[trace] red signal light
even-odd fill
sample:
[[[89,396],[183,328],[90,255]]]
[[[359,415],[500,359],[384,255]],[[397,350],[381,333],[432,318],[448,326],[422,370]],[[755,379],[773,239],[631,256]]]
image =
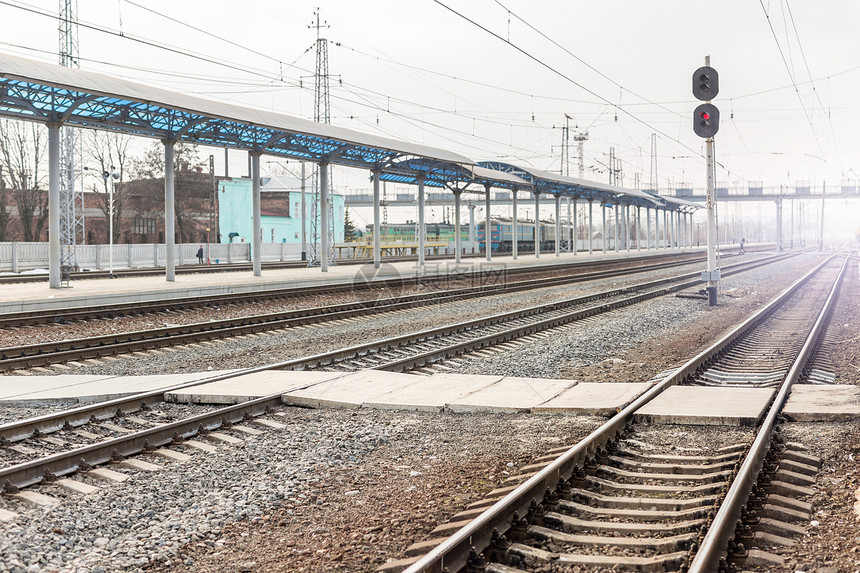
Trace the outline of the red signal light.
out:
[[[703,112],[701,115],[702,119],[706,121],[710,120],[710,116],[707,112]]]

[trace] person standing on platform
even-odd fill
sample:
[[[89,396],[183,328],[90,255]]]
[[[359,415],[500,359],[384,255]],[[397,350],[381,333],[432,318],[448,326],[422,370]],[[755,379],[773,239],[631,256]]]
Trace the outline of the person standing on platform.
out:
[[[202,245],[201,245],[198,250],[196,254],[199,264],[203,264],[203,259],[204,251]]]

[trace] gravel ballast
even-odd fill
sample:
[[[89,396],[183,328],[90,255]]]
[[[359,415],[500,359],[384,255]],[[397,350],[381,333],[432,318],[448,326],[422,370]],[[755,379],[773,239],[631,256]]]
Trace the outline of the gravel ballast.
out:
[[[63,499],[58,507],[33,510],[1,497],[0,507],[22,512],[23,518],[0,525],[0,572],[59,571],[370,571],[388,559],[397,558],[410,543],[423,540],[433,527],[498,485],[503,479],[550,448],[577,440],[598,425],[599,419],[523,414],[496,415],[434,414],[358,411],[318,411],[286,409],[287,416],[275,418],[289,426],[206,455],[196,452],[192,463],[155,461],[166,468],[109,486],[87,497],[63,493],[53,485],[38,489]],[[741,317],[753,311],[820,259],[803,255],[764,269],[725,278],[719,307],[709,308],[703,300],[663,297],[594,318],[544,337],[538,346],[520,348],[517,355],[498,353],[492,357],[465,360],[458,372],[568,378],[592,382],[641,381],[678,364],[718,337]],[[133,374],[225,368],[282,360],[330,345],[407,330],[464,319],[465,309],[477,312],[498,305],[536,305],[534,293],[522,293],[502,302],[479,299],[466,304],[417,309],[380,320],[370,319],[311,329],[224,341],[208,347],[126,358],[73,372]],[[797,570],[814,571],[816,567],[838,566],[838,571],[858,570],[856,520],[843,502],[857,485],[857,465],[844,448],[860,442],[856,424],[843,424],[818,434],[814,453],[824,456],[828,481],[819,481],[816,503],[828,504],[828,520],[787,555]],[[839,348],[847,348],[846,357],[834,360],[840,383],[860,383],[857,346],[849,343],[860,331],[858,277],[848,278],[834,320]],[[823,555],[820,548],[835,538],[841,539]]]

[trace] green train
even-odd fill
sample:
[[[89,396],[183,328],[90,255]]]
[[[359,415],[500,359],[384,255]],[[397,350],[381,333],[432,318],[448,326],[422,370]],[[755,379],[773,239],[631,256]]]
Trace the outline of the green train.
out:
[[[418,242],[416,238],[418,225],[414,221],[401,224],[380,224],[380,239],[382,243],[413,243]],[[454,225],[449,223],[425,223],[425,240],[429,242],[454,242],[455,238]],[[370,240],[373,236],[373,225],[367,225],[365,230],[357,240]],[[461,240],[467,241],[469,237],[468,226],[464,224],[461,228]]]

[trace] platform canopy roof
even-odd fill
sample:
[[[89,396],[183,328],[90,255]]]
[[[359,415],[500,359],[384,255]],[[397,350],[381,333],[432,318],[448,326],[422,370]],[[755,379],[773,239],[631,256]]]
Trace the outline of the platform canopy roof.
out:
[[[477,165],[490,169],[507,172],[529,182],[533,188],[541,192],[590,200],[597,200],[605,204],[612,204],[617,203],[637,206],[652,207],[657,206],[671,208],[664,202],[665,197],[655,196],[641,191],[567,176],[540,170],[529,167],[525,167],[499,162],[481,162]]]
[[[450,151],[377,136],[281,114],[196,97],[84,70],[73,69],[0,53],[0,116],[18,119],[116,131],[141,136],[260,152],[294,159],[372,169],[376,168],[409,174],[411,169],[426,171],[442,166],[452,171],[475,163],[468,158]]]
[[[425,185],[432,187],[445,187],[455,190],[465,191],[470,190],[471,186],[479,186],[482,193],[487,185],[494,188],[532,190],[532,184],[514,174],[485,168],[478,165],[450,164],[439,164],[435,166],[425,161],[421,162],[414,159],[408,159],[400,162],[391,169],[386,169],[381,176],[382,180],[415,185],[419,184],[419,178],[423,179]],[[397,166],[401,163],[407,164],[407,169],[398,172]],[[426,169],[421,168],[426,165]]]

